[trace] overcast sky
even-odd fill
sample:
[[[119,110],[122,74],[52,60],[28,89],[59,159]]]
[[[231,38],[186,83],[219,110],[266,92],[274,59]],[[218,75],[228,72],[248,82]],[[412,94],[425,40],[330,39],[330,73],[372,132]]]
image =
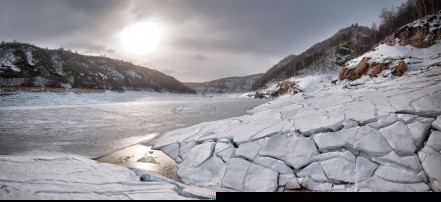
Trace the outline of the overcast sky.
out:
[[[340,29],[357,22],[361,25],[371,26],[373,22],[379,22],[378,17],[383,7],[399,6],[404,0],[0,0],[0,40],[26,42],[42,47],[71,49],[86,54],[99,55],[103,54],[113,58],[122,59],[157,70],[173,76],[182,81],[205,81],[232,76],[242,76],[264,72],[288,54],[299,54],[314,44],[330,37]],[[123,29],[138,22],[151,22],[160,26],[163,31],[157,51],[144,55],[133,55],[124,50],[121,43],[120,34]]]

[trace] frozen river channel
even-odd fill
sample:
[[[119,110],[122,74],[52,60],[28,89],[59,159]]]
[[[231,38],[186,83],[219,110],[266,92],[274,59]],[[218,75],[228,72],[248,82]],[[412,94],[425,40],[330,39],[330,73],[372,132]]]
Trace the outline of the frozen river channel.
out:
[[[217,120],[244,115],[249,110],[258,105],[262,104],[267,101],[252,99],[240,98],[236,96],[213,96],[181,95],[138,92],[114,93],[114,92],[82,94],[68,93],[44,93],[16,92],[14,93],[3,93],[0,97],[0,155],[22,154],[26,153],[57,152],[81,155],[90,158],[95,158],[122,149],[140,142],[147,141],[164,132],[193,125],[198,123]]]

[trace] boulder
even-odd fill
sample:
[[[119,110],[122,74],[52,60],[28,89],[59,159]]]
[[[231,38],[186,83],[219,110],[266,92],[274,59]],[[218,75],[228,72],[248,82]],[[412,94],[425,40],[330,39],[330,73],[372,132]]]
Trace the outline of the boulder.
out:
[[[385,68],[386,67],[382,64],[376,64],[378,65],[374,66],[373,70],[370,75],[371,78],[376,77],[377,77],[378,74],[382,72]]]
[[[339,73],[339,76],[340,80],[348,79],[352,81],[357,79],[364,75],[368,72],[369,68],[369,66],[368,62],[370,58],[363,58],[359,63],[355,69],[348,69],[347,66],[342,67],[342,68]]]
[[[407,69],[406,65],[404,61],[400,61],[399,63],[394,69],[392,73],[394,74],[392,75],[398,76],[402,76],[407,70]]]

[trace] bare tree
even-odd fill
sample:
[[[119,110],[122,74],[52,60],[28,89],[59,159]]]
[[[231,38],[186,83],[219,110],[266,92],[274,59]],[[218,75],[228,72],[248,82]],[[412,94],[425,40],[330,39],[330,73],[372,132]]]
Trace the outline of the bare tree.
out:
[[[425,15],[424,16],[428,15],[427,10],[425,3],[425,0],[421,0],[421,2],[422,2],[425,13]]]

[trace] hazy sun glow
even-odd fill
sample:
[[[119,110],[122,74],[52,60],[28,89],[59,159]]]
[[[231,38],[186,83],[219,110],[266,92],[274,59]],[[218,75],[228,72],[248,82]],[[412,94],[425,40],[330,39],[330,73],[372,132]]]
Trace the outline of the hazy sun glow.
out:
[[[122,31],[120,35],[122,44],[125,50],[130,53],[140,55],[151,53],[157,51],[161,38],[162,31],[160,26],[157,24],[149,22],[141,22],[132,25],[126,28]]]

